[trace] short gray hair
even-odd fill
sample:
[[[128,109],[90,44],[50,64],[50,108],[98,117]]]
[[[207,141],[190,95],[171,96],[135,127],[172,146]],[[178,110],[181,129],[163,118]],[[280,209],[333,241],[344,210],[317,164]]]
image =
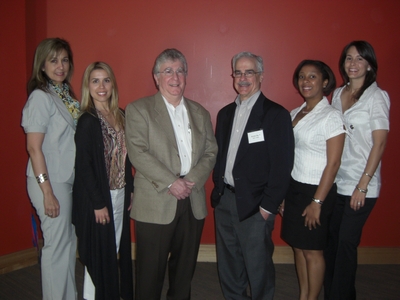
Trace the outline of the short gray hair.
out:
[[[261,56],[256,55],[250,52],[245,51],[237,54],[232,58],[232,66],[233,72],[235,69],[236,61],[243,57],[255,59],[257,67],[257,72],[264,72],[263,60]]]
[[[153,74],[155,74],[159,73],[161,64],[165,63],[167,61],[173,61],[178,60],[182,63],[185,73],[187,73],[188,69],[187,62],[185,57],[179,50],[172,48],[170,49],[166,49],[158,55],[155,61],[153,68]]]

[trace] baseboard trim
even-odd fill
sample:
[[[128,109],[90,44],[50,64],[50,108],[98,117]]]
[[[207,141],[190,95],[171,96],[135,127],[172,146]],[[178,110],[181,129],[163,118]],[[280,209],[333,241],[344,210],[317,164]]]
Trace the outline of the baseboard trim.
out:
[[[360,247],[358,250],[358,264],[400,264],[400,248],[392,248],[370,247]],[[294,264],[293,252],[290,246],[276,246],[273,257],[274,263],[281,264]],[[202,244],[199,249],[198,262],[216,262],[216,256],[215,245],[210,245]]]
[[[400,264],[400,248],[363,247],[358,248],[358,264]],[[38,263],[38,255],[36,247],[24,250],[3,256],[0,256],[0,275],[23,268],[34,265]],[[276,246],[275,249],[273,259],[276,264],[293,264],[294,262],[292,249],[288,246]],[[199,249],[198,260],[200,262],[216,262],[216,252],[214,244],[202,244]],[[136,259],[136,250],[135,243],[132,243],[132,258]]]
[[[3,274],[20,269],[34,265],[38,263],[38,255],[37,248],[31,248],[25,250],[19,251],[8,255],[0,256],[0,275]]]

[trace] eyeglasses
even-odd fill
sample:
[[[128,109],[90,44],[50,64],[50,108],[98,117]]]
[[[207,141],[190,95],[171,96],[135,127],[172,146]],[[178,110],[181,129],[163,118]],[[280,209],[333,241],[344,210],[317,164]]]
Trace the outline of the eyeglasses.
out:
[[[168,68],[163,71],[158,72],[159,75],[160,73],[164,74],[164,76],[168,77],[172,77],[174,74],[175,72],[178,77],[186,76],[184,75],[186,75],[186,71],[180,68],[175,71],[170,68]]]
[[[253,70],[247,70],[243,73],[239,71],[234,71],[232,75],[232,76],[236,78],[241,78],[243,74],[246,78],[250,78],[254,76],[256,76],[254,75],[262,72],[257,72]]]

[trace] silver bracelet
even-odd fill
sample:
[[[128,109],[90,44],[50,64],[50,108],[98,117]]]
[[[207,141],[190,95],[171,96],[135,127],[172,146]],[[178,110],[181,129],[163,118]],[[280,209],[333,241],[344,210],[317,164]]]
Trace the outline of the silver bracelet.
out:
[[[315,198],[312,198],[312,202],[313,201],[321,205],[323,204],[323,201],[320,200]]]
[[[366,172],[363,174],[371,178],[371,180],[373,176],[369,174]]]
[[[42,173],[44,174],[38,174],[40,175],[36,176],[36,179],[38,183],[39,184],[43,183],[48,180],[48,177],[46,173]]]
[[[367,187],[366,189],[362,189],[358,187],[358,186],[357,184],[356,189],[362,193],[366,194],[368,191]]]

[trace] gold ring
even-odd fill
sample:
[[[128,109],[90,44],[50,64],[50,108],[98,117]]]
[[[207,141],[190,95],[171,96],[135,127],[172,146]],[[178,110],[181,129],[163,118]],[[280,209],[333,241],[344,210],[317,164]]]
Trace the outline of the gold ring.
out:
[[[106,219],[102,219],[104,220],[101,222],[106,223]]]
[[[359,203],[358,201],[357,205],[361,205],[360,201]]]

